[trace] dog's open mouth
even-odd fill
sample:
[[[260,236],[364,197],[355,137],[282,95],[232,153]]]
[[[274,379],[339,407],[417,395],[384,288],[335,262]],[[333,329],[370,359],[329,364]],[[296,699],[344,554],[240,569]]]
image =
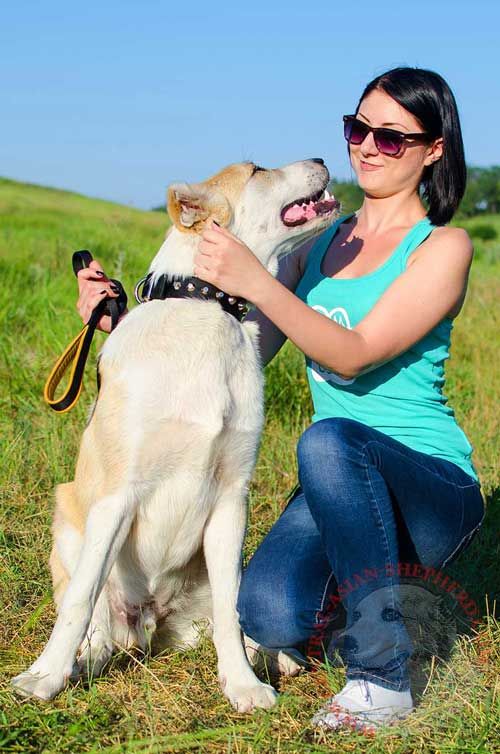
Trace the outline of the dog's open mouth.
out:
[[[308,197],[299,199],[285,206],[281,212],[281,219],[284,224],[289,227],[297,226],[317,217],[328,215],[340,207],[340,202],[334,196],[329,194],[328,190],[324,189]]]

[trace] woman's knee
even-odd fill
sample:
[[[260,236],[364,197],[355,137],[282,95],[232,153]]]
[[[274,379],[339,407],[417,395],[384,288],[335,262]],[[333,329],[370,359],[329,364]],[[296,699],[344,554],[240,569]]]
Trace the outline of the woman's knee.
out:
[[[351,483],[356,479],[364,465],[372,463],[371,453],[366,450],[369,445],[369,427],[350,419],[332,418],[316,422],[306,429],[300,438],[297,447],[297,462],[300,482],[309,504],[312,491],[317,494],[322,491],[329,496],[331,492]]]
[[[369,428],[358,422],[349,419],[333,417],[315,422],[306,429],[299,439],[297,447],[297,454],[299,473],[313,470],[315,474],[324,474],[334,470],[338,472],[345,463],[351,463],[354,458],[363,452],[368,440]]]

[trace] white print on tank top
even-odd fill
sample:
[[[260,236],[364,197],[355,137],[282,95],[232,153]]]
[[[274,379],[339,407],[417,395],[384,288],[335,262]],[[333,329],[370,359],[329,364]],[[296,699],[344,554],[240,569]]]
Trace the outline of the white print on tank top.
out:
[[[316,382],[328,382],[340,385],[348,385],[353,383],[356,378],[344,379],[338,375],[314,361],[311,361],[311,372],[313,377]],[[336,307],[329,311],[320,305],[314,305],[312,308],[347,329],[352,329],[347,311],[342,307]]]

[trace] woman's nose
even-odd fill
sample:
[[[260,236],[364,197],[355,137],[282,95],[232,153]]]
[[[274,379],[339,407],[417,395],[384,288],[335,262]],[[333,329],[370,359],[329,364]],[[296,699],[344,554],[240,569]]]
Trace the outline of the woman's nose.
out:
[[[363,155],[378,154],[379,151],[377,147],[375,142],[373,133],[369,132],[363,141],[360,146],[360,150]]]

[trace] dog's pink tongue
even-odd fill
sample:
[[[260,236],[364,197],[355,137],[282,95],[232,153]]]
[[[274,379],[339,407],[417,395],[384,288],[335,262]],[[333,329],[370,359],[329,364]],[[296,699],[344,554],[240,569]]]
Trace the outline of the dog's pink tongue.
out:
[[[313,201],[305,205],[295,204],[288,208],[282,218],[287,222],[295,222],[299,220],[308,220],[314,218],[316,214]]]

